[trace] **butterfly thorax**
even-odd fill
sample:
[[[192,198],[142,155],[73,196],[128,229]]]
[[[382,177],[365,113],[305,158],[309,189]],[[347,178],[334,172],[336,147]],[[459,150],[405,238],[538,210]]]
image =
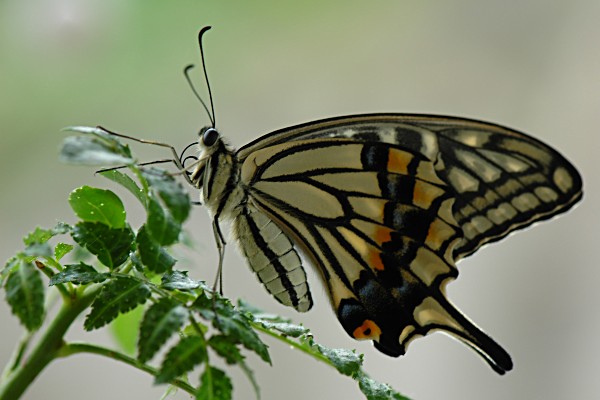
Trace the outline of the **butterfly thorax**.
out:
[[[190,178],[196,187],[201,190],[202,203],[206,206],[210,213],[220,219],[232,219],[238,214],[244,202],[245,192],[242,185],[239,185],[240,175],[239,164],[233,150],[218,137],[214,143],[210,142],[211,137],[204,133],[199,142],[200,152],[199,161]],[[208,132],[217,132],[210,127]]]

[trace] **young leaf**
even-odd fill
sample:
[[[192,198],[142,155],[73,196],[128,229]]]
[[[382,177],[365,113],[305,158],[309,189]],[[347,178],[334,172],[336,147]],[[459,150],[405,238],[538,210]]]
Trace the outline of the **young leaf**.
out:
[[[93,254],[97,256],[99,261],[103,264],[112,269],[120,265],[127,260],[132,249],[134,236],[132,231],[129,226],[119,229],[113,229],[99,222],[80,222],[74,228],[72,234],[73,239],[81,246],[84,247]]]
[[[148,233],[145,225],[139,229],[136,239],[137,246],[141,261],[149,270],[157,273],[161,273],[167,271],[175,265],[176,260],[168,254],[166,250],[153,240],[153,239]]]
[[[185,308],[169,298],[162,298],[160,301],[152,305],[146,312],[140,325],[138,347],[138,359],[144,363],[150,360],[155,354],[166,342],[169,338],[181,328],[187,317],[188,313]]]
[[[57,261],[59,261],[67,254],[73,250],[74,246],[70,244],[62,243],[58,243],[55,247],[54,252],[54,256]]]
[[[166,383],[192,370],[197,365],[205,361],[207,357],[206,345],[203,338],[199,336],[194,335],[182,338],[179,343],[170,349],[165,358],[161,366],[160,371],[155,380],[156,384]]]
[[[85,186],[83,186],[72,191],[69,196],[69,202],[76,215],[83,221],[90,222],[99,222],[112,228],[117,229],[125,227],[126,219],[126,213],[123,204],[118,196],[113,191]]]
[[[380,383],[372,379],[365,374],[361,372],[354,378],[358,380],[360,390],[366,396],[367,400],[410,400],[397,392],[387,384]]]
[[[201,383],[196,396],[196,400],[232,400],[232,391],[233,387],[230,378],[220,369],[207,365],[201,377]]]
[[[64,270],[54,275],[50,280],[49,285],[52,286],[58,284],[70,282],[77,285],[84,285],[90,283],[98,283],[106,280],[110,275],[106,273],[101,273],[97,271],[91,266],[82,262],[78,264],[67,265]]]
[[[188,290],[192,290],[200,288],[204,290],[210,290],[204,281],[195,281],[187,276],[188,272],[186,271],[177,271],[175,270],[164,274],[161,279],[161,287],[167,290],[180,290],[184,291]]]
[[[119,184],[125,188],[133,194],[140,202],[146,208],[147,200],[147,195],[137,184],[130,176],[115,170],[106,171],[100,172],[100,176],[101,175],[110,180]]]
[[[355,351],[346,349],[333,349],[316,343],[311,337],[307,337],[303,342],[309,346],[311,350],[319,353],[326,357],[339,372],[348,376],[352,376],[360,371],[363,362],[363,358],[362,354],[356,354]]]
[[[26,328],[30,332],[37,330],[42,324],[44,316],[44,286],[39,272],[31,263],[24,260],[19,260],[11,269],[5,283],[6,298],[11,308],[12,313],[18,317],[20,321]]]
[[[47,242],[52,237],[60,234],[64,234],[68,232],[72,229],[69,225],[61,222],[59,222],[54,228],[50,229],[45,229],[38,227],[23,238],[23,240],[26,246],[29,246],[33,244],[42,244]]]
[[[139,305],[145,303],[152,293],[146,284],[130,277],[118,277],[104,285],[92,304],[91,312],[87,315],[84,324],[85,330],[92,330],[101,327],[116,318],[118,314],[127,312]]]
[[[96,137],[84,136],[71,136],[64,139],[60,152],[59,158],[62,162],[79,165],[106,166],[131,165],[134,161],[131,157],[124,154],[120,154],[121,150],[117,147],[112,147],[108,142],[103,141]]]
[[[152,190],[156,192],[175,221],[180,224],[184,222],[187,218],[191,209],[191,205],[188,193],[179,182],[175,180],[172,176],[161,170],[153,168],[147,171],[142,171],[142,175],[146,178],[150,185]]]
[[[158,201],[152,197],[149,197],[148,206],[148,215],[146,224],[147,232],[152,236],[153,240],[159,244],[164,246],[172,244],[177,241],[181,230],[181,225],[175,221],[171,215],[164,209],[162,207]]]

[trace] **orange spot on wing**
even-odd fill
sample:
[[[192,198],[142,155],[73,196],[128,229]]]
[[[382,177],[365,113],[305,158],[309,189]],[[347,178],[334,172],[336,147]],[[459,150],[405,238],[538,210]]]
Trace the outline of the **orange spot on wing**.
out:
[[[385,268],[383,262],[381,258],[381,253],[377,250],[369,250],[368,257],[368,262],[370,266],[376,270],[382,271]]]
[[[387,242],[391,241],[391,234],[393,230],[387,227],[381,226],[376,228],[374,234],[373,239],[380,245],[386,242]]]
[[[394,173],[406,175],[408,174],[408,165],[412,160],[412,154],[393,148],[389,150],[387,168],[389,172]]]
[[[417,206],[425,209],[429,208],[432,202],[438,197],[444,193],[443,190],[436,186],[422,181],[416,180],[413,193],[413,203]]]
[[[367,319],[363,322],[361,326],[357,327],[353,332],[353,337],[358,340],[378,340],[381,334],[381,330],[375,322]]]

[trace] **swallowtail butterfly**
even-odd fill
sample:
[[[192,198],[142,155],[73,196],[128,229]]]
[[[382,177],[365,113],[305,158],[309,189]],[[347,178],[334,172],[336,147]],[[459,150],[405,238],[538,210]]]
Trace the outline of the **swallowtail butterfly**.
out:
[[[300,253],[305,254],[311,264],[316,266],[329,293],[332,306],[345,331],[354,338],[372,340],[379,351],[394,357],[404,354],[410,341],[436,330],[445,331],[473,348],[499,373],[511,370],[512,362],[507,352],[456,309],[445,296],[445,285],[459,275],[455,263],[486,244],[501,239],[511,232],[566,211],[582,197],[582,181],[574,167],[556,151],[532,137],[499,125],[455,117],[403,114],[367,114],[326,119],[279,130],[261,137],[236,151],[228,147],[213,127],[201,129],[199,141],[200,158],[189,178],[202,192],[203,202],[213,215],[216,227],[221,220],[232,221],[235,237],[250,265],[266,288],[279,302],[301,312],[308,311],[313,304]]]
[[[512,232],[566,211],[582,198],[582,181],[577,171],[564,157],[547,145],[523,133],[495,124],[456,117],[409,114],[369,114],[338,117],[311,122],[279,130],[263,136],[235,151],[227,145],[215,127],[213,109],[212,126],[201,129],[198,142],[199,156],[187,179],[201,191],[202,202],[213,216],[213,226],[221,254],[224,244],[219,226],[221,221],[230,221],[237,241],[251,268],[276,300],[301,312],[309,311],[313,303],[300,253],[317,269],[328,291],[333,308],[344,330],[353,338],[371,340],[379,351],[393,357],[402,356],[411,340],[438,330],[446,332],[468,345],[484,358],[496,372],[502,374],[513,367],[507,352],[452,305],[445,296],[445,286],[459,274],[455,263],[488,243],[499,240]]]

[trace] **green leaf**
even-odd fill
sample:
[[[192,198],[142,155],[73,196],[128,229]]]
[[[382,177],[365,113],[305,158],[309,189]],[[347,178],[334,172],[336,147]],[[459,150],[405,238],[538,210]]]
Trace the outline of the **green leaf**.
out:
[[[152,305],[146,312],[140,325],[138,347],[138,359],[144,363],[150,360],[161,347],[165,344],[167,340],[181,328],[188,316],[188,312],[185,308],[169,298],[162,298],[160,301]]]
[[[80,222],[74,228],[72,234],[73,239],[81,246],[84,247],[93,254],[97,256],[99,261],[103,264],[112,269],[124,263],[128,258],[133,245],[134,236],[132,231],[129,226],[119,229],[113,229],[99,222]]]
[[[44,317],[44,287],[39,271],[29,262],[20,259],[19,262],[13,264],[5,283],[6,299],[10,306],[12,313],[18,317],[21,323],[30,332],[37,330],[42,324]]]
[[[67,254],[73,250],[74,246],[70,244],[62,243],[58,243],[55,247],[54,252],[54,256],[57,261],[59,261]]]
[[[259,318],[255,318],[255,322],[259,323],[264,327],[272,331],[276,331],[283,335],[292,337],[296,338],[309,333],[309,329],[303,326],[286,322],[273,322],[265,320]]]
[[[196,397],[197,400],[232,400],[232,391],[233,387],[230,378],[220,369],[207,365],[201,377],[201,382]]]
[[[64,270],[54,275],[50,280],[49,285],[52,286],[58,284],[69,282],[78,285],[83,285],[91,283],[99,283],[109,278],[109,274],[105,273],[101,273],[97,271],[91,266],[82,262],[78,264],[67,265]]]
[[[207,356],[206,345],[202,337],[193,335],[182,338],[176,345],[169,350],[161,366],[160,371],[155,380],[157,384],[169,382],[178,377],[192,370],[197,365],[207,360]]]
[[[131,311],[120,315],[110,323],[109,328],[116,342],[122,350],[122,351],[131,356],[135,354],[138,338],[139,327],[143,317],[144,311],[144,306],[140,305]]]
[[[87,315],[84,324],[85,330],[92,330],[101,327],[115,319],[121,313],[125,313],[146,302],[151,294],[149,287],[144,283],[129,277],[118,277],[104,285],[92,304],[91,312]]]
[[[244,358],[237,346],[237,345],[226,336],[222,335],[216,335],[211,337],[208,341],[208,345],[220,356],[230,365],[236,364],[244,359]]]
[[[309,346],[314,351],[316,351],[326,357],[339,372],[345,375],[352,376],[360,371],[363,361],[363,356],[360,354],[356,354],[355,351],[346,349],[334,349],[315,343],[311,336],[302,341]]]
[[[188,271],[177,271],[175,270],[164,274],[161,279],[161,287],[167,290],[176,290],[187,291],[196,289],[200,288],[204,290],[210,290],[206,283],[202,281],[195,281],[188,277]]]
[[[58,223],[55,228],[49,229],[45,229],[38,227],[23,238],[25,245],[28,246],[35,244],[42,244],[47,242],[52,237],[60,234],[64,234],[68,232],[72,229],[68,224],[62,223]]]
[[[152,236],[153,240],[159,244],[164,246],[172,244],[178,240],[181,229],[181,225],[175,221],[171,215],[164,209],[162,207],[157,200],[152,197],[149,197],[148,204],[148,212],[146,226],[148,233]]]
[[[26,245],[38,244],[45,243],[54,236],[52,230],[48,229],[44,229],[40,227],[36,227],[35,230],[24,237],[23,240]]]
[[[116,170],[110,170],[106,171],[100,172],[100,175],[110,180],[119,184],[125,188],[135,196],[140,202],[146,208],[147,200],[147,195],[144,190],[140,188],[134,180],[128,175]]]
[[[367,396],[365,397],[369,400],[410,400],[397,392],[387,384],[380,383],[372,379],[363,373],[359,373],[354,379],[358,380],[360,391]]]
[[[160,198],[170,214],[177,223],[181,224],[186,220],[190,213],[191,205],[188,192],[183,187],[180,182],[176,181],[172,176],[165,171],[154,168],[146,171],[142,171],[142,175],[146,178],[151,187],[154,192],[158,193],[158,197]]]
[[[99,128],[83,127],[70,127],[63,129],[86,134],[89,136],[72,136],[64,139],[60,154],[61,161],[74,164],[93,165],[131,165],[134,161],[131,156],[128,146],[122,145],[114,136]]]
[[[213,327],[221,332],[232,340],[240,343],[248,349],[253,351],[261,357],[266,363],[271,363],[267,347],[260,339],[251,326],[246,316],[234,308],[228,300],[218,297],[214,300],[200,295],[193,305],[204,318],[212,321]]]
[[[136,239],[137,246],[141,261],[150,271],[157,273],[162,273],[172,268],[176,261],[168,252],[157,243],[153,239],[148,233],[145,225],[139,229]]]
[[[126,221],[126,213],[123,204],[118,196],[113,191],[85,186],[83,186],[71,192],[69,198],[69,202],[76,215],[82,220],[88,222],[99,222],[112,228],[117,229],[125,227]]]

